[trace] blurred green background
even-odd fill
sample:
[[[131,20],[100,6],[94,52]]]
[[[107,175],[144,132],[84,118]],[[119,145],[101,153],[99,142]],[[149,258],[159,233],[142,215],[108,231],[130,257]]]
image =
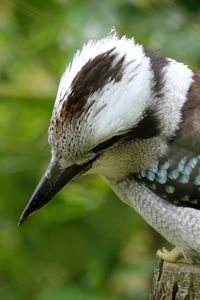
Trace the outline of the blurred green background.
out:
[[[132,210],[121,202],[101,179],[94,176],[81,178],[60,192],[51,203],[35,215],[23,227],[17,228],[18,218],[47,164],[50,156],[50,149],[47,142],[47,130],[60,76],[71,59],[74,51],[90,38],[99,38],[106,35],[114,25],[119,33],[135,37],[137,41],[153,48],[159,48],[169,56],[184,62],[195,68],[200,67],[200,1],[142,0],[51,0],[47,1],[35,0],[1,0],[0,5],[0,300],[61,300],[65,299],[74,300],[109,300],[141,300],[148,299],[153,269],[157,263],[154,251],[166,242],[154,231]]]

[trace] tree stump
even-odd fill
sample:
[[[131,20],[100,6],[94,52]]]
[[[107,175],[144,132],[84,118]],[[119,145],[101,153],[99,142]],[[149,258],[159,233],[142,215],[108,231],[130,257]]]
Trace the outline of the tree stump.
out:
[[[152,292],[149,298],[151,300],[200,300],[200,265],[192,265],[177,263],[172,263],[160,261],[159,265],[154,271],[152,288]]]

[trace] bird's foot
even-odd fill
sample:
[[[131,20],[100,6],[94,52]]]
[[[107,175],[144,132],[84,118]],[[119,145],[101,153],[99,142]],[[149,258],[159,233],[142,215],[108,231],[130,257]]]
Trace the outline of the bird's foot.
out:
[[[183,256],[182,252],[179,249],[175,248],[173,250],[169,251],[165,248],[163,246],[163,248],[157,251],[156,253],[157,257],[166,261],[175,263],[177,262],[182,263],[186,263],[191,265],[193,262],[191,258]]]

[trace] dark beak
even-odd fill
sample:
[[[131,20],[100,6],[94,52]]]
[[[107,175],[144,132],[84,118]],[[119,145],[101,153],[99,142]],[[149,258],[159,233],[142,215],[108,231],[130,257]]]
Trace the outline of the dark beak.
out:
[[[30,215],[31,214],[42,207],[51,200],[56,193],[60,190],[68,183],[76,177],[81,174],[85,172],[91,168],[92,163],[86,163],[82,165],[75,164],[65,169],[61,168],[58,160],[53,160],[49,165],[43,177],[42,177],[33,194],[22,213],[20,218],[18,224],[19,225],[23,224]]]

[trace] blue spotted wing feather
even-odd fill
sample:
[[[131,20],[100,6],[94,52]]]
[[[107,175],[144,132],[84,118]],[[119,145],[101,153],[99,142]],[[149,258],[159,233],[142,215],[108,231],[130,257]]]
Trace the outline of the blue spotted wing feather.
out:
[[[143,170],[138,174],[136,176],[136,180],[140,182],[161,198],[163,198],[176,205],[181,206],[185,206],[192,207],[200,209],[200,155],[182,149],[177,146],[175,146],[168,154],[166,157],[161,158],[157,164],[152,168],[148,170]]]

